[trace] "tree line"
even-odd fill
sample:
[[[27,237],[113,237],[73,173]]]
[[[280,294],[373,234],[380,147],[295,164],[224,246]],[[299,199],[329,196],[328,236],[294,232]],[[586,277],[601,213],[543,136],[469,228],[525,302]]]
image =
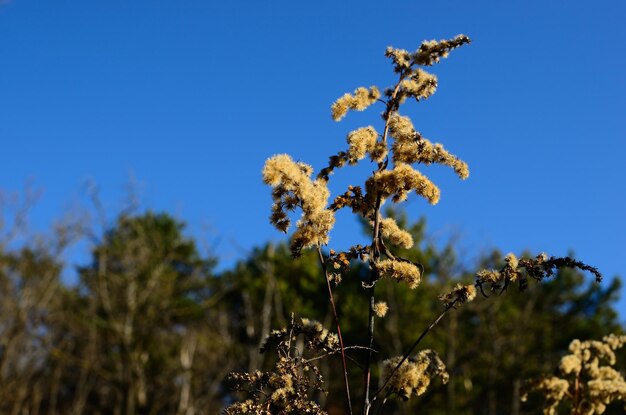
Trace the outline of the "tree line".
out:
[[[242,398],[226,378],[230,372],[264,370],[274,365],[275,355],[259,351],[265,337],[274,329],[287,326],[293,317],[290,310],[331,327],[333,318],[316,254],[304,250],[300,259],[292,259],[288,244],[264,244],[226,270],[216,271],[217,258],[201,253],[196,240],[186,235],[184,223],[168,214],[148,211],[141,213],[124,212],[98,236],[94,229],[73,230],[89,236],[92,245],[89,259],[76,267],[78,278],[75,284],[65,284],[61,276],[70,265],[64,262],[62,253],[69,242],[68,228],[56,228],[49,238],[24,238],[18,243],[3,237],[0,251],[0,412],[8,414],[216,414],[229,404]],[[532,397],[521,403],[525,380],[551,372],[573,338],[591,339],[622,330],[615,307],[620,287],[619,278],[599,285],[576,270],[562,270],[553,278],[520,293],[513,287],[498,295],[483,296],[448,315],[424,341],[424,346],[438,350],[451,375],[448,384],[433,384],[426,394],[409,402],[393,401],[387,408],[388,413],[409,414],[426,407],[429,414],[532,414],[542,410],[542,397]],[[500,267],[503,256],[495,250],[472,267],[459,260],[455,244],[440,246],[428,240],[425,220],[410,224],[402,213],[388,212],[415,238],[415,247],[400,254],[425,267],[421,290],[410,290],[403,284],[381,284],[377,295],[389,305],[388,315],[377,324],[380,334],[372,347],[380,358],[404,353],[403,349],[441,310],[441,303],[432,300],[459,281],[470,282],[477,269]],[[360,312],[368,306],[358,284],[338,284],[335,293],[345,338],[358,345],[367,343],[367,321]],[[326,393],[317,391],[313,398],[330,413],[343,414],[343,375],[339,355],[319,360]],[[358,384],[362,375],[359,365],[366,359],[364,350],[347,348],[346,355],[353,363],[349,376]],[[370,271],[357,264],[342,278],[364,281]],[[606,413],[618,413],[622,408],[610,406]],[[376,375],[382,368],[372,367]]]

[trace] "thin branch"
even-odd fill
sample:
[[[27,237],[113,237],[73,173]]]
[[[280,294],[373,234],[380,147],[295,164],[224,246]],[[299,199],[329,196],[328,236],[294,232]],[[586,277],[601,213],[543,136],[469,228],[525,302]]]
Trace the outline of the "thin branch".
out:
[[[405,354],[399,363],[395,367],[391,372],[383,384],[374,394],[372,398],[372,404],[378,394],[385,388],[392,378],[395,373],[408,358],[413,351],[421,341],[438,323],[450,309],[454,308],[454,306],[459,299],[455,299],[455,300],[448,304],[444,310],[421,334]]]
[[[373,347],[375,315],[374,311],[375,297],[375,283],[379,278],[378,271],[373,266],[370,280],[366,286],[369,294],[368,333],[368,344],[370,349]],[[371,250],[373,261],[377,261],[380,256],[381,250],[380,225],[381,216],[380,211],[382,200],[382,195],[378,191],[374,212],[374,221]],[[400,87],[401,82],[404,77],[404,72],[402,72],[399,77],[398,81],[390,98],[386,104],[385,119],[385,125],[382,137],[382,142],[386,144],[389,131],[389,121],[396,105],[396,97]],[[371,405],[370,400],[371,368],[372,354],[370,350],[367,355],[365,370],[363,412],[364,415],[368,413]],[[387,168],[388,159],[387,161],[378,163],[378,172]]]
[[[319,245],[317,247],[320,263],[323,269],[328,291],[329,299],[331,305],[337,328],[337,332],[339,340],[344,374],[344,381],[347,405],[349,414],[352,415],[352,410],[348,377],[347,365],[346,361],[345,350],[338,316],[334,300],[331,284],[323,254]]]
[[[333,350],[327,353],[308,359],[304,361],[308,363],[326,357],[339,353],[342,350],[338,349],[340,350]],[[344,350],[355,349],[364,349],[372,351],[375,353],[379,353],[374,349],[370,349],[369,347],[356,345],[354,346],[348,346],[344,347]]]

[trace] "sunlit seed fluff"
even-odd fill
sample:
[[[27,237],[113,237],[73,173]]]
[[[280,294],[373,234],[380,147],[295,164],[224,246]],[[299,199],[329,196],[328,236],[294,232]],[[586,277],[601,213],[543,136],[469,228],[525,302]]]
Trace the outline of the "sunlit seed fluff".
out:
[[[555,376],[551,376],[542,379],[534,385],[533,389],[541,390],[544,394],[546,398],[546,406],[544,409],[543,413],[547,415],[551,415],[555,414],[556,408],[567,393],[569,389],[569,383],[567,380],[559,378]],[[522,398],[524,402],[527,397],[526,393]]]
[[[292,236],[291,247],[294,254],[298,254],[300,250],[314,246],[319,246],[328,244],[329,240],[329,233],[333,226],[335,221],[334,215],[332,211],[326,209],[306,214],[297,222],[297,228]]]
[[[375,264],[375,267],[381,277],[387,277],[392,278],[399,282],[405,282],[411,290],[418,287],[421,281],[421,273],[418,267],[412,263],[404,261],[390,260],[388,259],[380,261]]]
[[[467,285],[456,284],[456,285],[450,292],[440,296],[439,299],[443,302],[446,307],[451,306],[454,304],[461,304],[473,301],[477,294],[476,288],[473,284]]]
[[[607,344],[614,350],[620,348],[626,344],[626,335],[620,335],[610,334],[604,337],[603,336],[603,341]]]
[[[328,331],[320,322],[306,318],[302,318],[302,332],[304,334],[309,348],[316,350],[335,350],[339,345],[339,341],[337,335]]]
[[[482,270],[477,273],[477,277],[482,281],[484,281],[492,283],[497,283],[502,279],[502,275],[496,270]]]
[[[393,218],[385,218],[380,221],[380,232],[383,238],[387,239],[394,245],[406,249],[410,249],[414,243],[413,238],[410,233],[400,228],[397,223]],[[371,224],[373,225],[373,221]]]
[[[426,165],[435,163],[450,166],[461,179],[466,179],[469,175],[469,170],[467,164],[449,152],[440,144],[433,144],[416,132],[410,119],[407,117],[396,114],[390,117],[389,122],[390,131],[395,140],[392,146],[393,156],[394,163],[405,163],[410,164],[418,162]]]
[[[370,153],[375,150],[378,134],[372,126],[368,126],[355,130],[348,134],[347,139],[349,146],[347,153],[348,161],[350,164],[354,164],[366,157],[366,153]]]
[[[386,157],[388,153],[388,148],[385,142],[379,141],[378,140],[370,152],[369,151],[370,155],[372,161],[380,163],[383,162]]]
[[[572,374],[577,374],[581,371],[582,367],[582,362],[579,356],[573,355],[565,355],[561,360],[559,365],[559,369],[563,375],[567,375]]]
[[[383,378],[391,377],[390,381],[387,387],[392,391],[405,400],[409,399],[413,395],[420,396],[426,391],[432,380],[436,377],[440,377],[443,383],[447,383],[449,377],[444,364],[439,357],[437,353],[430,349],[422,351],[415,356],[405,360],[399,368],[394,372],[393,371],[403,358],[399,356],[383,361]]]
[[[373,86],[368,89],[363,87],[356,88],[353,94],[346,93],[334,102],[331,107],[331,116],[336,121],[340,120],[347,114],[348,110],[355,110],[362,111],[377,101],[380,97],[380,92],[377,87]]]
[[[396,141],[405,142],[411,142],[415,141],[417,134],[411,121],[409,117],[402,116],[398,114],[393,114],[389,119],[388,123],[390,130],[391,134]]]
[[[465,44],[470,43],[470,39],[464,35],[459,35],[454,38],[449,40],[443,40],[437,41],[433,40],[429,41],[424,41],[416,52],[411,55],[412,62],[418,65],[427,66],[433,65],[435,63],[439,62],[440,59],[447,57],[450,51]]]
[[[386,48],[385,56],[391,58],[394,65],[394,70],[397,72],[401,72],[405,71],[409,69],[411,65],[411,54],[407,50],[401,49],[396,49],[390,46]]]
[[[517,269],[519,262],[516,256],[512,253],[508,253],[505,257],[504,259],[507,264],[513,269]]]
[[[308,175],[302,170],[307,170],[305,165],[295,163],[288,154],[280,154],[274,156],[267,160],[262,172],[264,182],[269,185],[274,187],[280,185],[284,186],[288,190],[292,190],[301,185],[301,183],[309,179]]]
[[[398,164],[392,170],[388,170],[377,172],[366,181],[366,187],[369,194],[379,194],[384,198],[392,197],[392,201],[396,203],[407,199],[409,192],[413,191],[427,199],[429,203],[434,204],[438,203],[440,196],[439,188],[425,176],[420,173],[407,164]]]
[[[575,338],[569,345],[570,354],[563,356],[558,367],[562,377],[549,376],[534,382],[531,388],[544,394],[546,398],[544,413],[554,413],[561,400],[572,400],[572,395],[568,391],[576,390],[578,395],[585,397],[584,401],[585,407],[582,413],[589,414],[598,414],[603,413],[607,405],[614,401],[626,401],[626,382],[620,372],[612,367],[616,362],[615,350],[622,347],[626,340],[626,336],[618,336],[611,334],[604,337],[602,341],[592,340],[581,341]]]
[[[427,165],[434,164],[440,164],[452,167],[456,174],[463,180],[469,176],[469,170],[467,164],[454,155],[450,153],[440,144],[433,144],[428,140],[415,133],[419,137],[419,141],[396,141],[392,146],[393,157],[394,163],[405,163],[409,164],[419,162]]]
[[[386,314],[387,313],[389,308],[386,302],[378,302],[373,305],[373,310],[376,316],[380,317],[378,318],[383,318]]]
[[[274,204],[272,208],[271,222],[281,231],[286,231],[289,225],[289,221],[284,211],[285,207],[295,204],[302,209],[302,216],[297,225],[297,229],[292,238],[292,250],[296,255],[301,249],[316,245],[320,245],[328,243],[328,234],[334,223],[334,213],[326,208],[330,193],[325,181],[320,179],[312,181],[310,177],[313,172],[311,167],[303,163],[296,163],[287,154],[279,154],[267,160],[263,170],[263,181],[274,188],[273,192]]]
[[[437,77],[421,69],[417,69],[411,76],[410,78],[406,79],[401,82],[401,89],[402,93],[412,97],[419,101],[420,100],[428,98],[435,93],[437,86]]]

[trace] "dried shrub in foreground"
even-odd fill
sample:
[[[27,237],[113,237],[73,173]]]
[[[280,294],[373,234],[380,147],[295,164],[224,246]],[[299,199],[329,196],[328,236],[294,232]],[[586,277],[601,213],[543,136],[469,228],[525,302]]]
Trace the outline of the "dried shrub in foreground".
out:
[[[311,398],[311,394],[316,391],[324,392],[322,377],[312,362],[318,358],[314,356],[306,359],[304,355],[304,351],[321,355],[339,352],[339,344],[337,335],[326,330],[319,322],[307,319],[292,320],[290,327],[272,331],[264,341],[261,352],[274,348],[279,356],[273,371],[267,372],[257,371],[253,373],[230,373],[229,380],[233,383],[236,390],[247,391],[251,399],[230,405],[224,412],[229,415],[248,413],[269,415],[278,414],[296,414],[305,413],[322,415],[326,413]],[[304,341],[304,350],[299,350],[296,344],[299,335]]]
[[[414,245],[411,235],[391,217],[384,217],[380,208],[387,202],[402,203],[412,192],[434,205],[441,199],[440,189],[421,171],[421,167],[436,164],[448,166],[463,181],[470,175],[467,164],[440,144],[431,142],[416,130],[410,118],[400,113],[401,106],[410,101],[420,102],[431,96],[437,89],[437,77],[421,68],[437,63],[451,51],[471,42],[467,36],[459,35],[449,40],[423,42],[415,52],[389,47],[386,52],[397,76],[397,83],[381,91],[377,86],[361,87],[340,97],[331,107],[331,117],[338,122],[351,111],[362,111],[376,104],[382,104],[382,126],[378,129],[371,125],[357,128],[346,136],[347,148],[331,156],[328,164],[315,175],[313,167],[284,154],[275,155],[267,160],[263,169],[263,181],[272,188],[273,203],[269,220],[279,231],[287,233],[291,226],[293,212],[299,210],[301,214],[291,238],[290,246],[292,255],[297,258],[304,249],[313,248],[317,250],[337,330],[337,343],[332,351],[341,354],[345,387],[346,413],[353,413],[344,341],[334,299],[332,284],[338,285],[356,261],[364,262],[372,272],[361,284],[368,299],[368,343],[359,346],[367,350],[367,357],[360,364],[364,376],[362,413],[379,410],[392,395],[405,399],[423,394],[434,378],[439,377],[445,382],[449,378],[444,365],[433,350],[425,350],[412,354],[419,343],[447,312],[476,298],[479,291],[487,298],[487,291],[502,293],[512,283],[518,283],[520,289],[525,289],[529,280],[540,280],[552,276],[559,267],[576,267],[594,273],[599,281],[601,277],[596,269],[569,258],[549,258],[544,253],[533,259],[518,259],[509,253],[504,269],[480,271],[474,284],[459,284],[439,297],[445,307],[402,356],[392,357],[383,361],[384,371],[377,390],[372,391],[372,375],[374,328],[375,317],[382,318],[389,311],[386,303],[376,302],[375,286],[385,280],[406,284],[411,290],[420,287],[425,267],[398,254]],[[285,392],[285,382],[270,379],[296,379],[296,367],[302,363],[301,357],[293,356],[283,340],[279,340],[276,346],[282,359],[274,374],[232,375],[241,390],[250,385],[250,400],[230,406],[227,413],[268,413],[269,407],[277,413],[292,413],[294,402],[301,402],[302,410],[322,410],[307,400],[311,395],[305,390],[319,388],[319,384],[302,382]],[[371,243],[365,246],[357,244],[341,252],[322,250],[329,242],[337,210],[348,208],[371,226]],[[360,185],[350,185],[345,192],[332,199],[328,183],[336,169],[368,161],[374,164],[372,174]],[[279,332],[282,339],[292,327]]]
[[[528,391],[521,399],[526,400],[529,392],[537,392],[545,396],[546,401],[543,413],[547,415],[557,414],[557,409],[562,402],[571,405],[571,415],[591,415],[604,413],[607,405],[614,401],[626,401],[626,382],[622,374],[613,368],[616,363],[616,356],[615,351],[623,347],[626,342],[626,336],[610,334],[600,341],[594,340],[581,341],[575,338],[569,345],[569,353],[561,358],[558,370],[558,376],[549,376],[527,382]]]

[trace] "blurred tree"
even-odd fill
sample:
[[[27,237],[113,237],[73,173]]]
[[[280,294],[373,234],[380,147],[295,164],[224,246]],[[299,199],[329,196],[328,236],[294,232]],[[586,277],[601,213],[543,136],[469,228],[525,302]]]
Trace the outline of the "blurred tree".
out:
[[[202,388],[193,372],[198,345],[208,346],[200,334],[219,343],[219,339],[206,332],[207,306],[214,294],[210,272],[213,261],[200,256],[193,240],[182,236],[183,225],[168,215],[149,212],[139,216],[121,216],[114,227],[105,234],[102,242],[94,248],[91,265],[79,269],[80,283],[76,293],[75,326],[80,332],[71,355],[78,358],[79,367],[75,369],[79,380],[73,394],[73,413],[101,411],[116,414],[157,413],[194,413],[197,388]]]
[[[53,311],[61,305],[58,303],[60,264],[54,256],[42,249],[26,247],[13,252],[9,250],[0,253],[0,412],[10,414],[29,413],[40,405],[45,398],[46,378],[50,373],[50,368],[46,363],[56,335],[49,330],[51,321],[55,317]]]
[[[69,237],[57,229],[57,238],[27,238],[20,247],[3,244],[0,250],[0,412],[10,414],[213,414],[238,397],[223,380],[231,370],[266,370],[274,364],[275,353],[259,354],[259,346],[270,330],[285,326],[291,319],[290,309],[332,327],[332,313],[328,305],[325,282],[315,253],[304,251],[301,258],[293,261],[287,244],[269,244],[253,250],[248,257],[218,275],[213,272],[214,260],[200,255],[193,239],[183,236],[184,225],[167,214],[146,213],[139,215],[122,215],[95,245],[89,265],[78,268],[80,278],[76,286],[66,286],[59,280],[64,266],[59,256]],[[410,402],[392,401],[385,408],[385,413],[406,414],[427,410],[429,414],[533,414],[541,411],[543,401],[534,398],[522,404],[519,399],[524,380],[550,372],[572,338],[601,338],[605,333],[621,331],[614,305],[620,286],[619,279],[599,286],[577,271],[566,270],[520,294],[513,286],[504,294],[479,299],[451,313],[426,337],[422,347],[438,349],[452,376],[447,386],[436,383],[422,396]],[[471,282],[474,268],[460,262],[453,242],[441,244],[428,240],[425,220],[410,224],[403,213],[387,211],[416,240],[415,248],[400,255],[424,265],[425,273],[419,291],[391,281],[379,281],[378,298],[390,306],[386,317],[377,320],[375,348],[380,360],[403,353],[443,306],[432,300],[459,281]],[[366,280],[369,270],[361,264],[342,277],[353,281],[334,288],[348,348],[366,341],[368,323],[361,310],[368,305],[357,282]],[[329,393],[314,396],[330,413],[343,414],[341,361],[338,354],[317,361]],[[351,382],[360,382],[365,354],[361,349],[348,349]],[[475,268],[498,268],[501,264],[501,254],[495,251]],[[622,408],[608,407],[607,414],[621,414]],[[380,368],[373,367],[374,379],[379,379]],[[358,389],[353,399],[361,400]]]

